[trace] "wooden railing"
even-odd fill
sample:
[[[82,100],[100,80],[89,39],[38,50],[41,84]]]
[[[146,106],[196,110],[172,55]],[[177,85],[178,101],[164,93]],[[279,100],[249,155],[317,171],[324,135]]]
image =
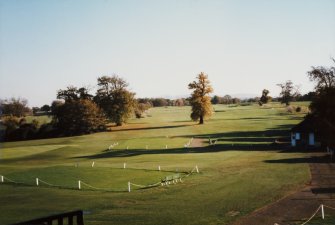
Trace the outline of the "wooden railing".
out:
[[[66,225],[84,225],[83,218],[83,212],[80,210],[76,210],[78,211],[66,212],[68,213],[59,214],[41,218],[36,219],[28,221],[17,223],[12,225]]]

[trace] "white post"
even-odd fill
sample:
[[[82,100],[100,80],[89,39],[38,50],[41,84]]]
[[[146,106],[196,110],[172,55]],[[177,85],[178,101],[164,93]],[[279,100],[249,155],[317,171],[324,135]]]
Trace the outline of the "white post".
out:
[[[1,182],[4,183],[4,176],[1,176]]]
[[[78,188],[80,191],[81,187],[81,181],[79,179],[78,184]]]
[[[127,151],[129,148],[129,146],[127,146]]]
[[[165,148],[168,149],[168,145],[166,145]]]
[[[148,145],[146,145],[146,149],[148,149]]]
[[[40,179],[36,178],[36,185],[39,186],[39,180]]]
[[[196,172],[199,173],[199,170],[197,164],[196,167]]]
[[[322,203],[321,206],[322,219],[324,219],[324,207]]]
[[[132,183],[128,182],[128,192],[131,192],[131,184]]]
[[[124,163],[123,166],[124,170],[126,167],[126,163]]]
[[[160,164],[158,167],[159,172],[161,169]]]
[[[92,167],[93,169],[95,162],[93,160]]]

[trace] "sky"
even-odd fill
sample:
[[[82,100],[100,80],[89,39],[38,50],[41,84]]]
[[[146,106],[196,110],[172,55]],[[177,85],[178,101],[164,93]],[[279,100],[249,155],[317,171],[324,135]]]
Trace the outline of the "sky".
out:
[[[187,85],[202,71],[208,74],[216,95],[251,96],[260,95],[264,88],[270,90],[270,96],[278,96],[280,90],[276,84],[291,80],[298,86],[303,94],[313,90],[313,83],[308,80],[307,73],[314,66],[332,66],[331,57],[335,57],[335,0],[151,0],[94,0],[0,0],[0,98],[22,97],[28,100],[30,106],[40,106],[51,103],[56,97],[57,90],[64,89],[69,85],[91,87],[93,94],[99,76],[116,74],[129,82],[129,89],[136,93],[137,97],[182,97],[190,95]]]

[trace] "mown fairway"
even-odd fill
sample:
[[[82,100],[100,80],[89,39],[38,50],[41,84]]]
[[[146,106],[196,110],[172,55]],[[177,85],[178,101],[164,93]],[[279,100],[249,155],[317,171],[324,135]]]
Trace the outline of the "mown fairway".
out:
[[[76,209],[84,209],[84,222],[89,225],[118,224],[227,224],[252,211],[276,200],[296,190],[309,180],[308,164],[294,162],[293,158],[304,158],[305,154],[287,150],[287,145],[274,143],[276,139],[289,135],[288,129],[301,120],[303,113],[287,113],[284,107],[278,104],[272,104],[262,108],[257,105],[232,107],[224,106],[215,106],[216,113],[205,125],[199,126],[189,120],[190,107],[151,108],[149,117],[140,120],[134,119],[128,124],[120,128],[114,128],[109,132],[73,137],[6,143],[1,146],[0,174],[8,178],[33,185],[36,177],[52,184],[65,186],[73,189],[28,186],[7,184],[0,184],[0,224],[7,224]],[[178,184],[137,190],[127,193],[127,181],[145,185],[159,182],[163,177],[180,172],[187,172],[193,169],[197,164],[201,173],[191,175]],[[113,191],[94,191],[84,187],[83,190],[76,190],[78,179],[96,187],[108,188]],[[193,137],[196,142],[201,139],[203,147],[184,149],[184,145]],[[109,152],[108,147],[115,142],[119,143]],[[209,136],[212,141],[217,141],[215,146],[209,146]],[[127,163],[127,169],[123,169],[123,163]],[[156,170],[160,164],[162,171]],[[93,160],[96,166],[91,167]]]

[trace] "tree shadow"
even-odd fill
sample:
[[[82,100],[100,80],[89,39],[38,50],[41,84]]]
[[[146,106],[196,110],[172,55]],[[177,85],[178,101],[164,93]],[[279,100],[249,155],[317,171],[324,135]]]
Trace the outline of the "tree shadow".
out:
[[[212,146],[188,148],[184,148],[162,149],[149,149],[151,150],[143,149],[119,150],[114,150],[108,151],[104,150],[100,153],[92,155],[73,157],[74,158],[98,159],[103,158],[126,157],[130,157],[142,155],[169,154],[187,154],[206,153],[210,153],[226,151],[276,151],[282,148],[276,145],[268,144],[258,144],[254,145],[250,144],[217,144],[219,145]]]
[[[331,162],[330,157],[326,155],[321,155],[323,156],[311,156],[307,157],[291,158],[282,159],[270,160],[264,160],[264,162],[268,163],[289,164],[306,163],[327,163]]]
[[[261,131],[240,131],[215,133],[196,135],[189,135],[173,136],[173,138],[193,138],[202,139],[202,142],[209,145],[203,147],[185,148],[185,147],[165,149],[166,148],[158,149],[146,149],[108,150],[104,149],[100,153],[77,157],[74,158],[84,158],[93,159],[119,157],[129,157],[150,154],[152,155],[157,154],[185,154],[208,153],[228,151],[275,151],[283,153],[312,152],[310,150],[306,151],[299,149],[295,149],[290,146],[290,128],[295,124],[288,124],[284,125],[279,125],[274,128]],[[271,160],[263,161],[267,163],[310,163],[318,161],[315,157],[310,158],[303,158]],[[211,145],[209,144],[215,140],[216,145]],[[177,127],[175,126],[169,126],[166,128],[173,127]]]
[[[116,130],[113,130],[113,129],[108,132],[113,132],[128,131],[145,130],[163,129],[165,129],[177,128],[191,126],[194,124],[184,124],[182,125],[177,125],[163,126],[147,127],[131,128],[123,128],[125,129],[121,128]]]
[[[236,131],[219,133],[215,133],[196,135],[185,135],[179,136],[177,137],[192,138],[209,139],[207,138],[223,140],[231,138],[236,139],[236,140],[230,140],[237,142],[237,140],[242,140],[243,139],[247,140],[249,137],[251,141],[253,137],[254,138],[255,138],[254,142],[256,142],[255,140],[259,138],[263,138],[267,140],[271,140],[275,141],[275,139],[282,138],[289,138],[290,134],[290,129],[296,124],[287,124],[283,125],[279,125],[275,128],[257,131]]]
[[[331,194],[335,193],[335,187],[327,187],[325,188],[311,188],[312,193],[315,194]]]

